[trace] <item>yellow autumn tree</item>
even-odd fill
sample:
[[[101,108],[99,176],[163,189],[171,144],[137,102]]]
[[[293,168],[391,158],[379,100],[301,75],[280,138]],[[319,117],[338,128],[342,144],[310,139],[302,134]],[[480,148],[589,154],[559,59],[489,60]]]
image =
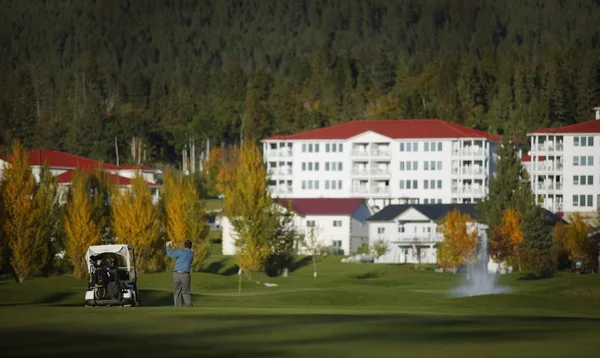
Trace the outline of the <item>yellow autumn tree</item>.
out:
[[[37,222],[40,216],[40,211],[36,204],[35,196],[36,190],[36,184],[35,179],[29,167],[28,156],[17,140],[12,146],[12,150],[7,160],[10,164],[4,167],[2,182],[2,200],[3,204],[2,221],[3,230],[7,246],[10,251],[10,264],[20,282],[33,278],[34,274],[44,266],[47,249],[46,238],[36,235]]]
[[[227,190],[228,186],[230,186],[236,175],[236,170],[240,163],[240,149],[235,147],[233,148],[229,148],[222,156],[216,181],[216,190],[222,194],[225,194]]]
[[[117,242],[133,246],[136,252],[136,263],[138,273],[155,272],[163,268],[164,262],[163,257],[159,251],[164,248],[159,238],[159,231],[160,227],[156,208],[153,204],[149,186],[138,173],[131,181],[131,188],[114,188],[111,199],[111,218],[113,230],[115,234]]]
[[[566,232],[563,239],[565,248],[567,249],[569,255],[569,259],[571,259],[575,256],[585,256],[585,249],[584,245],[588,234],[592,231],[592,227],[586,223],[583,217],[578,212],[569,217],[569,224],[567,225]]]
[[[93,219],[90,199],[86,176],[77,169],[72,177],[71,188],[66,206],[64,217],[65,248],[67,256],[73,266],[73,275],[78,278],[85,278],[88,263],[85,258],[89,246],[100,244],[100,231]]]
[[[478,233],[476,229],[470,230],[469,226],[473,221],[469,214],[462,214],[459,210],[454,209],[443,217],[438,227],[439,232],[443,235],[443,239],[438,248],[438,258],[439,262],[444,268],[451,267],[455,273],[459,265],[464,263],[471,262],[475,257],[475,252],[477,241]]]
[[[261,268],[271,251],[269,241],[279,226],[279,217],[274,209],[272,199],[267,189],[265,168],[260,151],[256,144],[248,140],[241,148],[239,156],[239,164],[229,185],[225,185],[225,212],[237,235],[235,242],[236,248],[236,259],[239,267],[248,277]],[[239,292],[241,292],[241,274],[239,280]]]
[[[523,233],[521,229],[522,222],[521,221],[521,217],[518,211],[509,207],[503,213],[501,234],[507,239],[509,244],[508,257],[513,257],[517,259],[519,270],[521,272],[520,246],[524,239]]]
[[[167,194],[164,199],[164,227],[168,239],[176,243],[182,243],[188,239],[192,241],[192,249],[195,254],[193,265],[193,269],[198,270],[201,264],[208,256],[210,252],[210,244],[207,233],[208,226],[206,223],[205,210],[197,190],[192,179],[188,177],[181,176],[176,176],[170,172],[166,172],[164,178],[164,187]]]

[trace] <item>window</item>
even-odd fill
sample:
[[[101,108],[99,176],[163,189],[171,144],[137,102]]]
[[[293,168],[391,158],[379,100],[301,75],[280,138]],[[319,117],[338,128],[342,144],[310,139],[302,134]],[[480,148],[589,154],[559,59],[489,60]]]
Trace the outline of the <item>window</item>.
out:
[[[306,171],[306,162],[302,162],[302,171]]]
[[[407,163],[406,161],[407,169],[408,171],[412,170],[412,165],[410,161],[408,161]]]
[[[588,185],[594,185],[594,182],[593,177],[594,176],[590,175],[587,177],[587,181]]]
[[[338,189],[340,189],[341,191],[342,187],[342,180],[338,180]]]
[[[315,162],[315,171],[319,171],[319,162]]]
[[[429,199],[424,199],[424,204],[429,204]],[[427,183],[426,181],[425,183]]]
[[[313,150],[313,145],[312,143],[308,145],[308,152],[311,152],[312,154]]]
[[[342,171],[342,162],[338,162],[338,171]]]
[[[418,182],[417,180],[413,180],[413,189],[418,189]]]
[[[384,234],[385,230],[385,228],[383,227],[378,227],[377,229],[377,233],[380,234]]]
[[[329,186],[330,181],[328,180],[326,180],[325,183],[325,190],[329,190],[330,184]]]
[[[579,176],[573,176],[573,185],[579,185]]]
[[[587,179],[586,181],[587,177],[585,176],[581,176],[580,179],[580,185],[587,185]]]
[[[442,180],[437,180],[437,187],[438,189],[442,189]]]
[[[315,226],[315,221],[313,220],[307,220],[306,222],[306,226],[309,227],[315,227],[316,225]]]
[[[419,143],[415,142],[413,144],[413,152],[417,152],[418,150],[418,144]]]
[[[401,160],[399,167],[401,171],[404,171],[405,169],[405,163],[402,161]]]
[[[405,147],[404,143],[400,143],[400,152],[404,152],[405,151]]]
[[[399,233],[403,233],[405,232],[405,228],[404,223],[403,225],[400,221],[398,224],[398,231]]]
[[[438,142],[438,151],[441,152],[442,150],[442,142]]]
[[[317,152],[318,154],[319,150],[319,146],[321,146],[317,143],[316,145],[315,143],[315,152]]]
[[[591,195],[587,195],[587,206],[589,207],[593,207],[593,196]]]
[[[436,163],[435,161],[431,161],[430,165],[431,169],[432,170],[436,170]]]
[[[340,240],[332,240],[332,245],[335,247],[341,248],[342,246],[342,241]]]
[[[329,166],[329,162],[325,162],[325,171],[329,171],[330,167]]]
[[[428,161],[424,161],[424,170],[427,171],[429,170],[429,163]]]
[[[428,180],[424,180],[424,189],[429,189],[429,182]],[[424,199],[426,200],[425,204],[429,203],[428,202],[428,199]]]
[[[442,204],[442,199],[438,199],[437,203],[440,204]]]
[[[573,166],[579,166],[579,158],[578,156],[574,156],[573,159]]]
[[[442,161],[438,161],[437,164],[437,170],[442,170]]]
[[[301,183],[301,187],[304,191],[306,188],[306,181],[304,180],[303,179]]]
[[[587,163],[588,166],[593,166],[594,164],[593,156],[588,156]]]
[[[332,152],[336,152],[336,144],[334,144],[336,143],[332,144]]]
[[[343,152],[343,145],[344,144],[340,143],[338,145],[338,150],[339,152]]]
[[[580,165],[582,166],[586,166],[587,160],[586,162],[587,157],[585,156],[581,156],[580,159]]]
[[[325,146],[325,152],[330,152],[330,144],[327,143]]]
[[[589,138],[588,136],[587,144],[589,147],[593,147],[594,145],[594,137],[590,136]]]
[[[427,152],[429,151],[429,142],[425,142],[424,145],[424,151]]]
[[[578,137],[574,137],[574,146],[577,147],[580,145],[579,139],[581,138]]]
[[[412,148],[411,143],[405,143],[407,144],[406,147],[406,152],[411,152],[412,150]]]
[[[308,171],[312,171],[313,169],[313,164],[314,163],[310,162],[308,164]]]
[[[399,189],[404,189],[404,182],[405,181],[401,180],[399,182]]]
[[[406,183],[406,189],[412,189],[412,184],[411,186],[412,182],[409,180],[407,180]]]
[[[586,195],[580,195],[579,198],[579,206],[581,207],[585,207],[586,205]]]
[[[333,222],[333,226],[336,227],[341,227],[342,225],[342,221],[340,220],[334,220]]]
[[[416,170],[414,171],[418,170],[418,161],[413,161],[413,170]]]
[[[308,189],[311,190],[313,189],[313,182],[314,181],[310,180],[308,182]]]
[[[317,180],[314,181],[315,189],[318,190],[319,188],[319,181]]]
[[[302,145],[302,152],[306,152],[307,146],[305,143],[303,144]]]
[[[435,180],[430,180],[430,184],[428,185],[430,185],[430,189],[435,189],[435,184],[436,184]]]

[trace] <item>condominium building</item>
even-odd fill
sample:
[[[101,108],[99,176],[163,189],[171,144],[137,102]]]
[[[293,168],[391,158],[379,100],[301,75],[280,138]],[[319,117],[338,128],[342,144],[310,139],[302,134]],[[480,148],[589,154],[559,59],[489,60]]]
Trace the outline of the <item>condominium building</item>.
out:
[[[600,107],[595,107],[595,119],[589,121],[557,128],[544,128],[528,133],[531,145],[529,169],[532,187],[538,204],[551,211],[569,213],[577,212],[584,213],[594,213],[600,209]]]
[[[390,204],[421,203],[474,203],[487,195],[489,177],[495,170],[494,162],[495,150],[501,137],[438,119],[422,119],[417,120],[360,120],[290,135],[273,136],[263,140],[263,154],[268,168],[269,186],[273,196],[283,198],[366,198],[372,209],[380,209]]]

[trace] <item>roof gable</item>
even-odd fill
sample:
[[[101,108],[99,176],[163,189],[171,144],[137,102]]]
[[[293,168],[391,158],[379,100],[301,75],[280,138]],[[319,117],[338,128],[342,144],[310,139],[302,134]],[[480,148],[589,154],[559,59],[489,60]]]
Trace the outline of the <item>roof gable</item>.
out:
[[[287,207],[291,204],[291,211],[292,211],[301,216],[310,215],[342,215],[349,216],[353,214],[356,210],[365,200],[361,198],[301,198],[293,199],[275,199],[275,202],[282,206]]]
[[[406,212],[412,209],[420,213],[428,220],[436,221],[452,210],[457,209],[462,213],[469,214],[473,219],[477,219],[478,215],[475,204],[400,204],[398,205],[389,205],[377,213],[366,220],[367,221],[394,221]]]
[[[404,211],[393,220],[396,221],[431,221],[431,218],[428,217],[418,210],[413,207],[409,207],[408,209]]]
[[[51,167],[69,168],[92,169],[96,169],[101,163],[104,169],[114,170],[118,170],[121,168],[111,163],[104,163],[83,157],[67,153],[50,150],[34,150],[27,153],[30,166],[42,166],[47,165]]]
[[[358,120],[322,128],[311,130],[290,135],[279,135],[266,138],[265,140],[308,140],[331,139],[348,139],[369,131],[394,139],[443,138],[480,138],[500,142],[500,136],[494,135],[468,127],[438,119],[390,119],[386,120]]]

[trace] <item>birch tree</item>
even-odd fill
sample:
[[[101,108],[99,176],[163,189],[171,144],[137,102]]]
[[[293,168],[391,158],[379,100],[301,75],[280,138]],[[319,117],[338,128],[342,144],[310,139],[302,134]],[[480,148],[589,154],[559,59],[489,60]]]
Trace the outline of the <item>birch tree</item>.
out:
[[[323,243],[319,239],[318,234],[319,230],[316,226],[311,226],[307,228],[307,232],[304,239],[303,244],[304,247],[311,256],[313,264],[313,278],[317,278],[317,263],[321,260],[323,252]]]
[[[454,273],[460,264],[473,261],[475,257],[475,251],[478,234],[477,230],[469,230],[469,224],[474,222],[468,214],[463,214],[459,211],[455,209],[448,213],[443,217],[438,229],[443,236],[443,240],[440,244],[438,250],[439,261],[441,265],[452,267]]]

